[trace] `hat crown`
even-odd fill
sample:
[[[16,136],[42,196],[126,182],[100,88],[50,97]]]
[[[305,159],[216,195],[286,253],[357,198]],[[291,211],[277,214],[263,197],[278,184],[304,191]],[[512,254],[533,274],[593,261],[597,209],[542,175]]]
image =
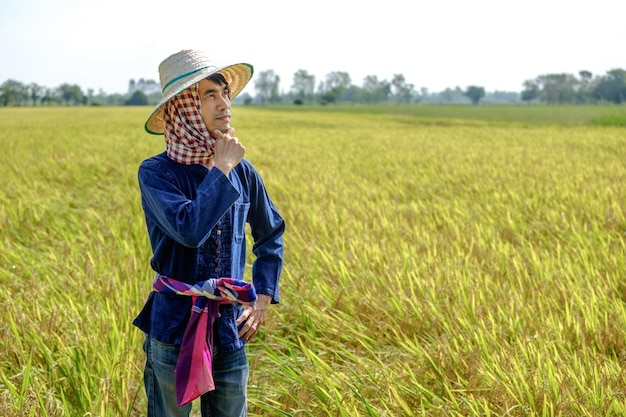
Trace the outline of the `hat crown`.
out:
[[[171,55],[159,64],[159,75],[162,92],[162,98],[151,113],[145,124],[145,129],[148,133],[157,134],[163,134],[165,127],[163,116],[163,110],[166,103],[176,95],[198,82],[216,73],[220,73],[228,84],[231,101],[241,92],[253,75],[253,66],[246,63],[239,63],[218,67],[201,51],[186,49]]]
[[[217,69],[214,63],[202,52],[194,50],[183,50],[170,56],[161,62],[159,67],[160,82],[163,96],[167,96],[170,92],[180,90],[180,86],[185,84],[187,79],[195,74],[199,71],[212,68]]]

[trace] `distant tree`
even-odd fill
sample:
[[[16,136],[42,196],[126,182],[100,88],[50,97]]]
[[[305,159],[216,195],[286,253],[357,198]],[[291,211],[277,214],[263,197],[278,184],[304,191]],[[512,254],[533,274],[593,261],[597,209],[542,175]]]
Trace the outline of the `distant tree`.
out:
[[[464,91],[457,85],[454,89],[447,88],[438,94],[437,101],[448,103],[459,103],[468,102],[468,98],[465,95]]]
[[[245,92],[236,97],[235,101],[237,102],[241,102],[245,105],[249,105],[253,103],[253,99],[251,95],[249,93]]]
[[[98,106],[105,105],[107,100],[107,95],[105,91],[101,88],[98,91],[98,93],[94,95],[89,95],[91,94],[88,89],[88,95],[90,104],[94,106]]]
[[[389,96],[391,91],[391,87],[390,83],[385,80],[379,81],[377,75],[369,75],[364,78],[363,85],[363,89],[365,97],[366,102],[372,104],[383,102],[387,100]]]
[[[278,95],[280,78],[273,70],[268,70],[259,73],[255,81],[255,88],[258,97],[261,104],[276,102],[280,100]]]
[[[421,102],[426,101],[429,95],[429,91],[428,88],[424,87],[420,87],[419,92],[417,92],[414,100],[417,102]]]
[[[492,92],[487,92],[483,100],[481,101],[485,102],[489,101],[490,102],[516,102],[520,100],[520,93],[518,92],[504,91],[496,90]]]
[[[68,105],[73,104],[71,105],[84,104],[85,102],[85,96],[81,89],[78,85],[72,85],[65,83],[58,87],[60,97],[62,102]]]
[[[305,70],[299,69],[293,76],[293,83],[291,87],[291,91],[296,99],[304,102],[308,101],[312,101],[315,88],[315,76],[309,73]]]
[[[49,88],[45,88],[41,102],[42,105],[47,105],[59,103],[59,99],[58,90],[56,89]]]
[[[3,106],[14,105],[20,105],[25,103],[28,97],[28,91],[26,86],[22,83],[16,80],[10,79],[0,84],[0,102]]]
[[[108,94],[105,96],[105,100],[103,104],[110,105],[124,105],[125,102],[127,98],[127,96],[117,93],[111,93],[113,94]]]
[[[94,105],[94,90],[93,88],[89,88],[87,89],[86,98],[86,103],[89,105]]]
[[[406,83],[405,77],[401,74],[395,74],[392,79],[391,84],[391,90],[396,102],[401,103],[409,103],[413,101],[416,95],[413,84]]]
[[[471,85],[473,86],[468,86],[464,93],[464,95],[470,99],[473,105],[477,105],[480,101],[485,95],[485,89],[482,87]]]
[[[454,98],[454,90],[453,90],[448,87],[447,88],[439,93],[440,99],[441,101],[448,102],[452,102]]]
[[[558,104],[571,103],[576,95],[576,91],[579,81],[571,74],[561,73],[559,74],[550,74],[542,75],[537,78],[537,82],[541,87],[540,99],[550,104]]]
[[[527,80],[523,82],[524,89],[521,94],[521,98],[523,101],[530,102],[539,98],[541,92],[541,88],[536,80]]]
[[[322,97],[322,101],[329,103],[340,101],[346,99],[346,94],[351,85],[351,78],[347,72],[336,71],[336,72],[327,73],[325,82],[321,82],[319,88],[319,92]]]
[[[589,71],[583,70],[579,72],[580,82],[578,91],[577,92],[577,101],[583,103],[588,102],[592,100],[592,92],[593,74]]]
[[[606,75],[601,77],[598,79],[593,91],[593,96],[598,99],[611,102],[616,104],[620,104],[626,101],[626,72],[622,69],[615,69],[608,71]]]
[[[329,93],[325,93],[327,94],[322,94],[320,97],[320,104],[324,105],[331,104],[335,104],[337,100],[337,96],[336,98],[335,94]]]
[[[364,92],[363,88],[355,85],[350,85],[343,95],[342,100],[348,102],[356,103],[364,101],[365,92]]]
[[[131,96],[128,100],[125,101],[125,105],[129,105],[138,106],[147,105],[148,103],[148,99],[146,95],[143,91],[139,90],[136,90]]]
[[[29,96],[33,106],[36,106],[37,104],[40,100],[43,95],[45,88],[41,86],[36,83],[32,83],[27,86],[27,90],[29,94]]]

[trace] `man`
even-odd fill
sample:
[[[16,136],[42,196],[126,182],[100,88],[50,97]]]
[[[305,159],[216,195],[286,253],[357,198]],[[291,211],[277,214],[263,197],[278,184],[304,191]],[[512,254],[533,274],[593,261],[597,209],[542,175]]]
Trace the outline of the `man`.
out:
[[[133,323],[147,334],[143,347],[147,355],[144,373],[149,417],[189,416],[193,399],[201,395],[200,407],[203,416],[246,416],[248,365],[245,346],[257,333],[264,320],[269,305],[279,302],[279,278],[282,269],[284,221],[269,197],[261,178],[250,162],[244,159],[245,148],[234,135],[231,125],[231,102],[252,77],[253,69],[248,63],[216,68],[200,51],[183,50],[165,59],[159,67],[163,98],[150,115],[145,125],[146,132],[165,135],[166,151],[142,161],[138,173],[141,199],[153,253],[150,264],[156,272],[153,288],[144,307]],[[246,251],[244,231],[246,222],[250,225],[255,259],[252,266],[253,287],[243,281]],[[205,382],[189,382],[193,374]],[[205,372],[199,369],[199,362],[210,368]]]

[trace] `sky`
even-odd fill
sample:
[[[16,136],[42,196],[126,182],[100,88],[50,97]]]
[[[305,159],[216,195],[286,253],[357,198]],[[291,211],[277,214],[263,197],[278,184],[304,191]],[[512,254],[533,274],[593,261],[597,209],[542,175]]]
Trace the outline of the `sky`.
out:
[[[130,79],[159,79],[158,65],[166,57],[183,49],[201,49],[219,66],[243,61],[254,65],[255,73],[271,70],[280,77],[280,89],[286,92],[291,88],[294,73],[302,69],[315,76],[317,84],[333,71],[348,72],[354,85],[362,86],[364,77],[372,75],[389,81],[399,73],[418,90],[426,87],[430,93],[456,87],[481,86],[488,91],[521,91],[525,80],[551,73],[570,73],[576,75],[583,69],[599,76],[615,68],[626,69],[626,25],[623,20],[626,4],[619,0],[527,0],[523,1],[489,0],[385,0],[381,1],[303,0],[229,0],[224,2],[188,0],[163,1],[159,0],[1,0],[0,5],[0,84],[10,78],[26,84],[33,82],[51,88],[65,83],[78,84],[85,92],[126,93]],[[244,91],[254,95],[254,77]]]

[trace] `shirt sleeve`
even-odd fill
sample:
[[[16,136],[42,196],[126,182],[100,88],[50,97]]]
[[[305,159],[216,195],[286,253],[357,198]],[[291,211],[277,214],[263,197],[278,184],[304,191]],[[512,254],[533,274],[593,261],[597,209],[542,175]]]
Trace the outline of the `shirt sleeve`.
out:
[[[285,229],[285,222],[270,198],[261,178],[254,168],[250,166],[249,182],[250,186],[250,200],[251,206],[247,219],[250,226],[251,234],[254,242],[252,250],[256,258],[252,265],[252,277],[257,293],[272,296],[272,303],[278,303],[280,298],[279,289],[279,281],[284,259],[284,247],[283,236]]]
[[[200,247],[210,234],[211,230],[216,223],[240,195],[228,178],[218,168],[208,171],[204,180],[199,183],[192,198],[188,197],[192,192],[183,190],[185,179],[175,175],[168,167],[157,161],[146,160],[139,166],[138,177],[145,214],[169,236],[177,242],[185,246],[195,248]]]

